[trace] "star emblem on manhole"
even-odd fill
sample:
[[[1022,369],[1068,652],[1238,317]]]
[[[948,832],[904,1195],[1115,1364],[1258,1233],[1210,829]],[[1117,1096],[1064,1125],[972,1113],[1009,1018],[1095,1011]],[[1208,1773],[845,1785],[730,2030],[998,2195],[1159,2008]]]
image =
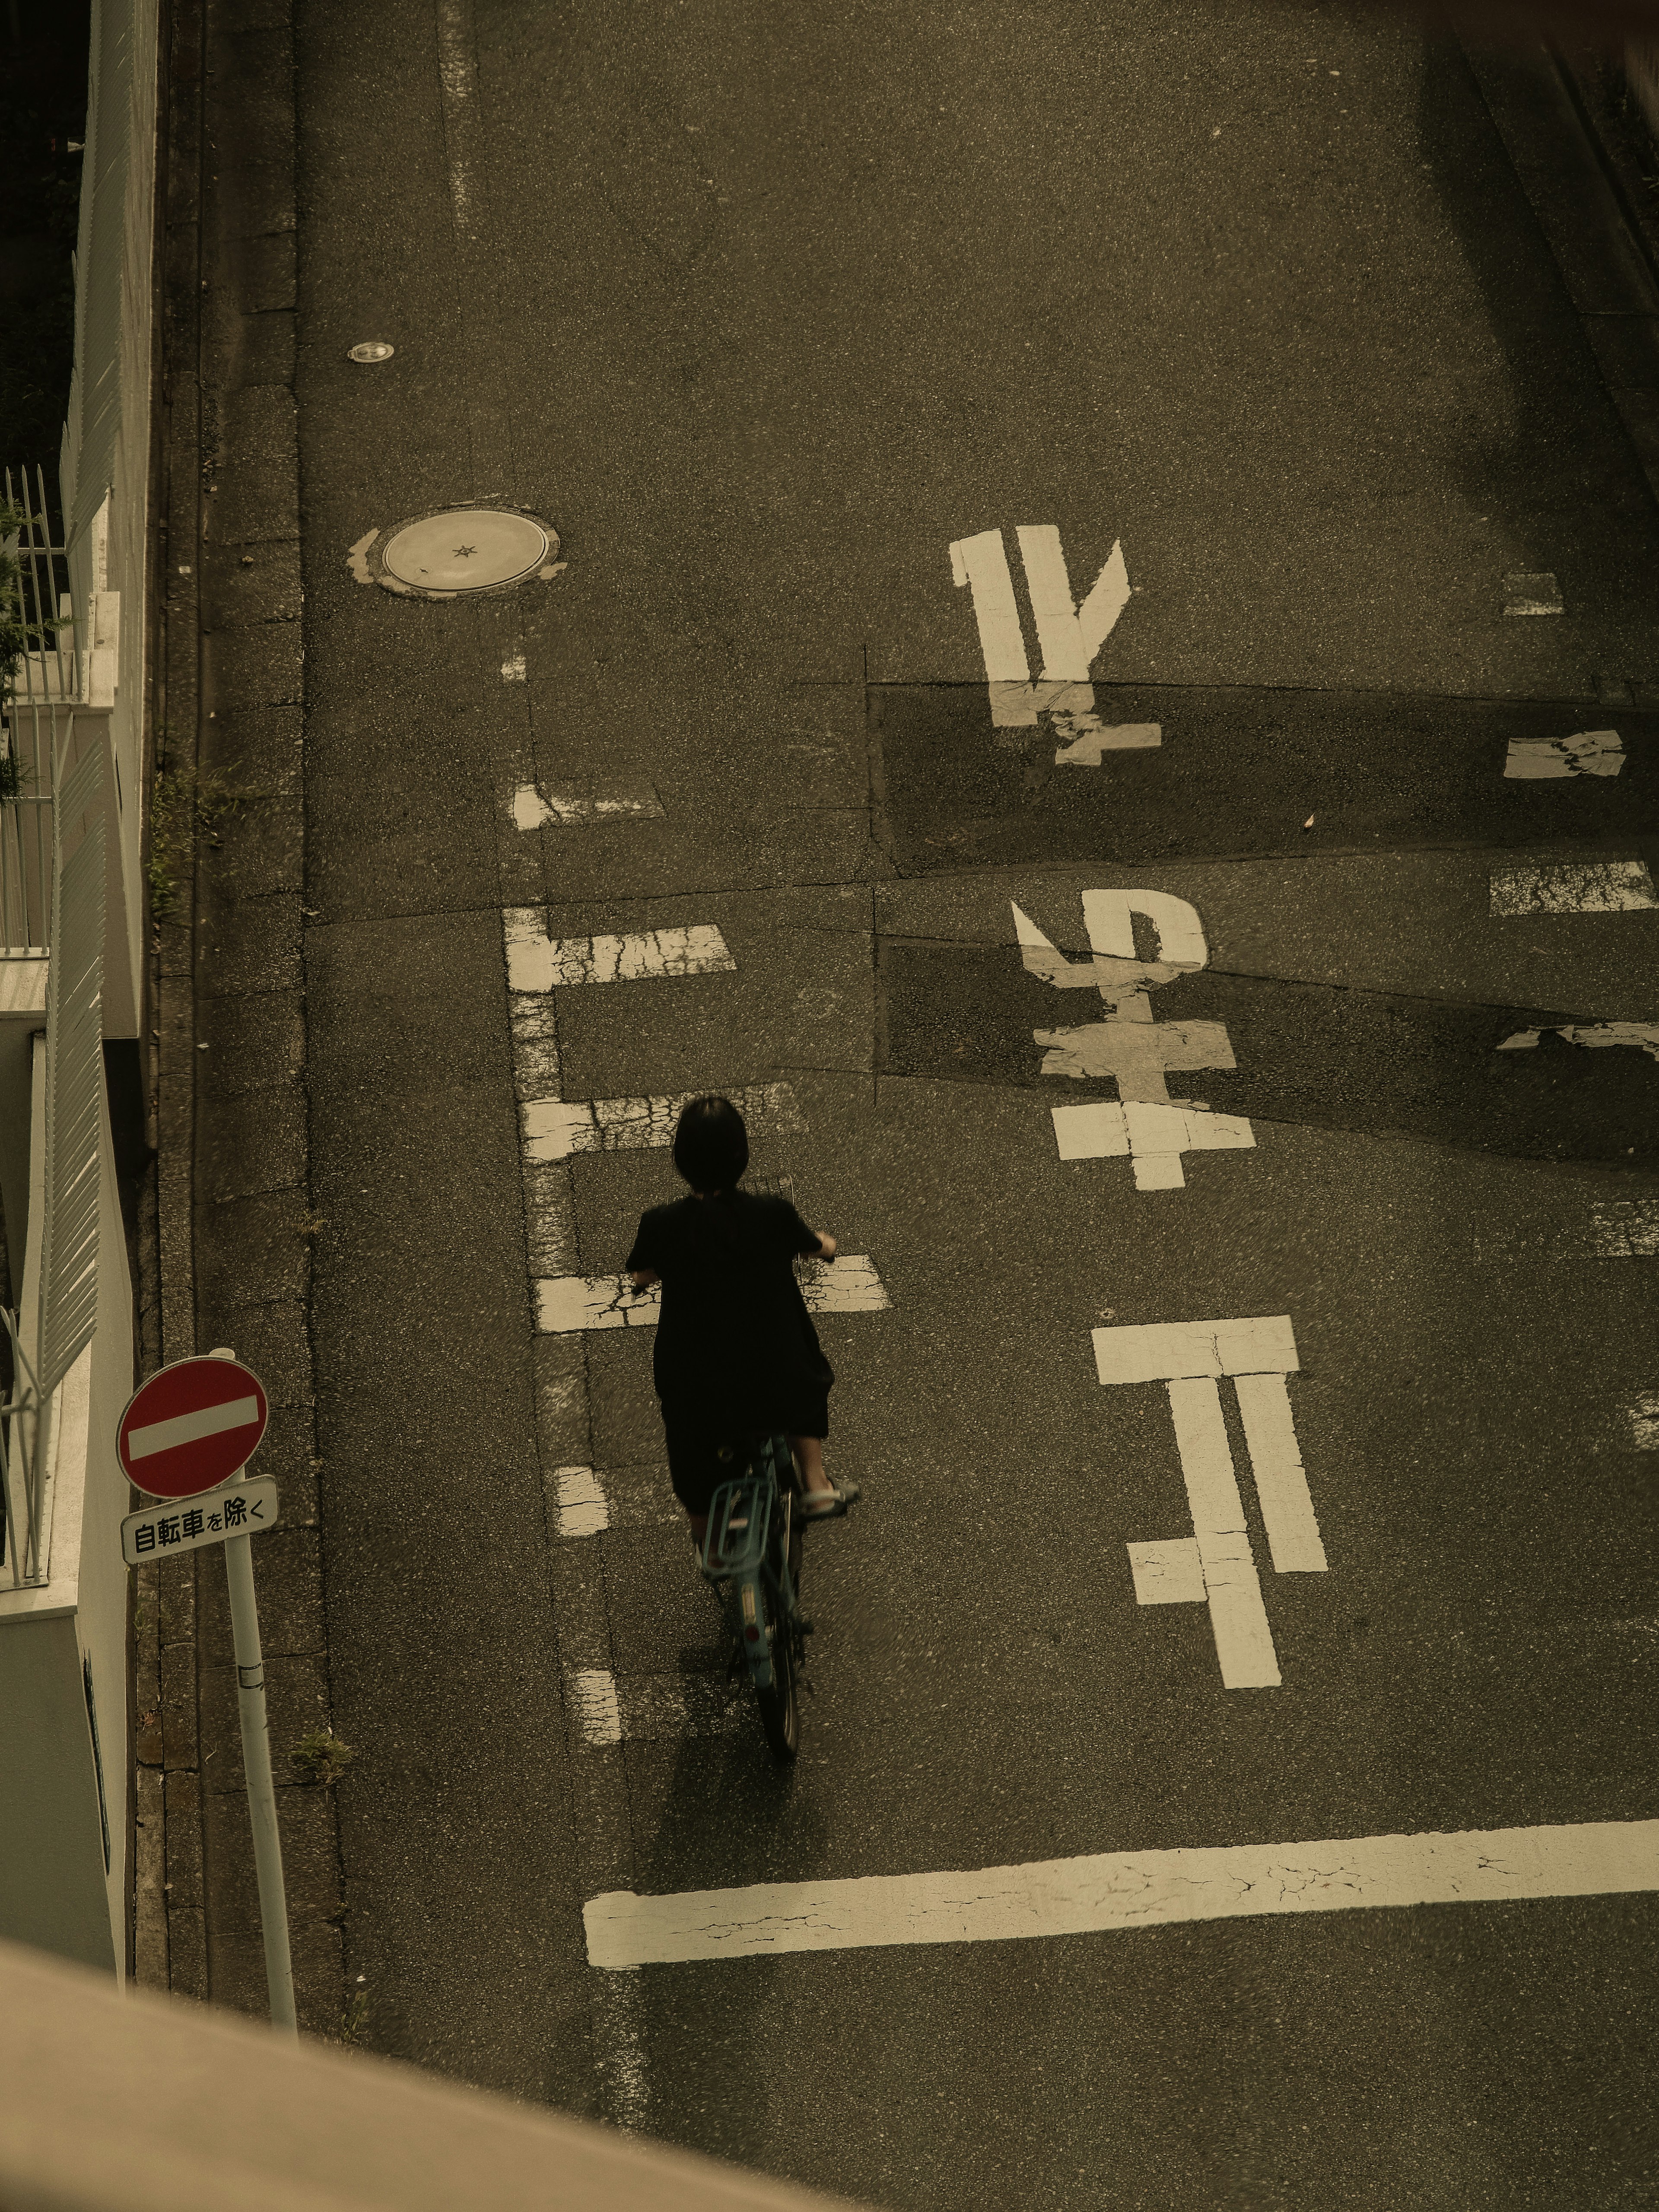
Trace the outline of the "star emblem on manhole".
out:
[[[476,547],[466,545],[455,547],[453,558],[463,558],[471,556],[476,553]]]

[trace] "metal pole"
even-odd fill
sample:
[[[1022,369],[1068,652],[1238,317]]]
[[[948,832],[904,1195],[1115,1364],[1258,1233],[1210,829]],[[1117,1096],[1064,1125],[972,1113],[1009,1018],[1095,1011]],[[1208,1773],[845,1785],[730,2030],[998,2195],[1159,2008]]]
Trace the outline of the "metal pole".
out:
[[[283,1876],[270,1749],[264,1673],[249,1535],[228,1537],[224,1547],[238,1683],[243,1755],[252,1827],[272,2027],[283,2034],[298,2037]],[[245,1481],[245,1469],[234,1480]]]

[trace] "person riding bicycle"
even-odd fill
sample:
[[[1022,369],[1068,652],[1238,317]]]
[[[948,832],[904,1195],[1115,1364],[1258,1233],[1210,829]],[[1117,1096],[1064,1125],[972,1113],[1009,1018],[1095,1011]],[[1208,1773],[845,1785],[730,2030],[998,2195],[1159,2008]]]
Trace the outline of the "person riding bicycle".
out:
[[[811,1521],[841,1515],[860,1493],[857,1484],[833,1485],[822,1462],[833,1370],[823,1352],[791,1264],[798,1255],[834,1260],[836,1240],[810,1229],[788,1199],[754,1194],[738,1188],[750,1159],[746,1127],[738,1109],[723,1097],[706,1094],[690,1102],[679,1117],[672,1147],[674,1166],[690,1188],[690,1196],[648,1209],[642,1217],[625,1267],[636,1291],[660,1282],[662,1296],[653,1354],[653,1380],[661,1407],[671,1479],[700,1549],[714,1491],[742,1473],[748,1447],[779,1431],[787,1437],[802,1481],[799,1517]]]

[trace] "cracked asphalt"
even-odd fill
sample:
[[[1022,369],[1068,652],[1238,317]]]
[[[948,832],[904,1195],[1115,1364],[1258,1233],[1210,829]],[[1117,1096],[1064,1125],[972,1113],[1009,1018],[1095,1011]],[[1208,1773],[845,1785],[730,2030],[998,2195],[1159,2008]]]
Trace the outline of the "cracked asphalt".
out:
[[[1468,59],[1451,36],[1339,4],[830,0],[807,14],[746,1],[307,3],[300,9],[300,416],[306,598],[309,1079],[319,1243],[313,1307],[333,1716],[360,1756],[338,1790],[350,1973],[364,1975],[376,2048],[875,2204],[904,2209],[1603,2207],[1652,2201],[1656,1905],[1647,1893],[1172,1922],[1128,1932],[790,1954],[595,1973],[582,1948],[586,1899],[997,1867],[1103,1854],[1654,1818],[1656,1470],[1633,1411],[1655,1393],[1656,1060],[1516,1031],[1654,1020],[1659,909],[1495,915],[1495,869],[1656,860],[1659,509]],[[617,1273],[640,1212],[676,1188],[664,1151],[592,1149],[569,1160],[568,1221],[520,1160],[519,1104],[556,1079],[567,1103],[787,1083],[793,1112],[757,1134],[754,1168],[878,1270],[890,1309],[818,1319],[836,1375],[828,1453],[865,1502],[808,1544],[812,1690],[790,1774],[722,1689],[716,1621],[664,1490],[647,1329],[536,1337],[536,1280]],[[1163,1387],[1101,1388],[1091,1329],[1279,1314],[1296,1330],[1290,1402],[1329,1571],[1274,1576],[1254,1492],[1243,1501],[1283,1685],[1226,1690],[1203,1604],[1138,1606],[1126,1548],[1192,1526]],[[1153,1020],[1224,1024],[1235,1064],[1171,1075],[1171,1104],[1250,1121],[1251,1147],[1187,1152],[1184,1188],[1138,1188],[1128,1157],[1060,1158],[1051,1108],[1115,1100],[1112,1081],[1045,1078],[1033,1034],[1093,1013],[1022,966],[1012,907],[1079,959],[1087,890],[1163,892],[1196,909],[1208,962],[1151,994]],[[1134,593],[1094,666],[1102,720],[1160,724],[1162,745],[1055,769],[1053,729],[994,730],[970,594],[951,583],[952,542],[1019,523],[1058,526],[1079,597],[1121,543]],[[494,597],[422,603],[364,585],[347,565],[366,533],[433,508],[498,498],[550,521],[565,570]],[[557,1023],[534,1088],[502,939],[508,908],[546,930]],[[589,939],[718,928],[733,968],[621,980]],[[1506,780],[1507,748],[1617,726],[1620,775]],[[603,1534],[562,1535],[556,1476],[590,1466],[616,1507]],[[1505,617],[1506,577],[1550,572],[1564,615]],[[614,1677],[622,1741],[595,1741],[575,1673]],[[653,797],[660,812],[580,814],[568,793]]]

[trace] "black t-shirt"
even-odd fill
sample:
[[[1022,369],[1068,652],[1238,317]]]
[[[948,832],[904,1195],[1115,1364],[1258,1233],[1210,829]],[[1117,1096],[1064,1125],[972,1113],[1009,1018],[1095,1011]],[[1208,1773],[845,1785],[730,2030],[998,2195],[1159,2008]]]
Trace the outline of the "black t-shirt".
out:
[[[834,1381],[790,1264],[796,1255],[817,1253],[818,1240],[789,1200],[736,1190],[708,1197],[692,1195],[644,1213],[626,1265],[629,1272],[649,1268],[661,1277],[661,1308],[653,1357],[655,1388],[667,1411],[741,1433],[788,1425]]]

